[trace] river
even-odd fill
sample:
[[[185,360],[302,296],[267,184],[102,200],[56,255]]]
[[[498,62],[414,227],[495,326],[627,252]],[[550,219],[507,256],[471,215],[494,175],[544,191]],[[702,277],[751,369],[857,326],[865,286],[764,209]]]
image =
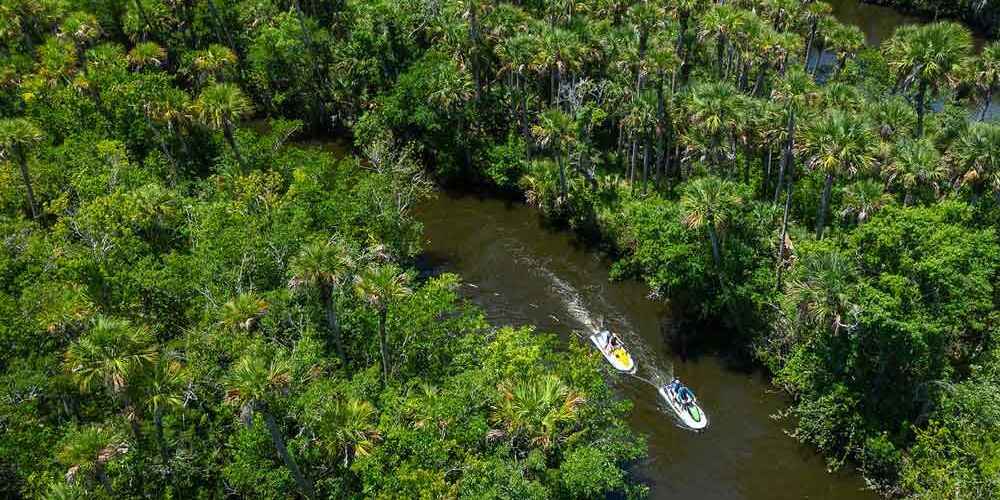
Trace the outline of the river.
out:
[[[540,331],[556,333],[568,342],[583,342],[575,332],[585,332],[601,321],[621,334],[636,356],[641,378],[662,381],[674,373],[695,390],[711,420],[711,429],[700,435],[676,427],[652,386],[637,378],[614,374],[609,377],[617,393],[635,403],[629,420],[633,429],[648,437],[649,459],[638,465],[637,474],[651,485],[653,499],[874,499],[857,474],[850,471],[827,473],[823,458],[783,433],[792,423],[771,418],[789,403],[760,373],[728,367],[724,359],[711,354],[685,359],[670,351],[665,337],[677,327],[661,302],[649,299],[647,286],[636,281],[610,282],[607,262],[600,254],[577,244],[569,234],[544,228],[536,211],[519,203],[443,193],[418,208],[415,215],[425,224],[425,252],[420,265],[426,272],[455,272],[463,278],[462,295],[482,308],[493,325],[536,325]]]
[[[415,211],[425,228],[425,243],[419,267],[429,273],[452,272],[463,277],[462,296],[481,307],[492,325],[535,326],[540,330],[557,334],[567,342],[584,342],[579,335],[602,322],[622,335],[637,359],[639,377],[661,383],[674,374],[693,387],[712,422],[709,431],[698,435],[676,427],[652,385],[638,378],[613,374],[609,380],[619,395],[634,402],[629,424],[648,439],[649,456],[634,472],[651,487],[651,499],[805,499],[872,500],[878,498],[851,469],[828,473],[823,457],[784,433],[794,422],[774,419],[789,403],[760,373],[730,366],[722,357],[711,355],[684,357],[672,352],[666,339],[676,333],[677,325],[661,302],[648,298],[648,287],[636,281],[610,282],[607,261],[600,254],[577,243],[570,234],[545,228],[536,211],[519,203],[442,193]],[[870,46],[880,44],[902,25],[926,21],[884,7],[860,4],[855,0],[830,0],[835,18],[861,27]],[[694,336],[712,332],[688,332]]]

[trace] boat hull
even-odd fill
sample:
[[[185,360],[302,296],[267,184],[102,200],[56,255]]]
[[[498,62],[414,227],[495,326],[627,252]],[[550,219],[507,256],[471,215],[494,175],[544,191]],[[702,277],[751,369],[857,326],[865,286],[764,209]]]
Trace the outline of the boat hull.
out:
[[[600,332],[589,336],[590,340],[609,363],[617,370],[623,373],[630,374],[634,374],[637,369],[634,359],[622,348],[617,349],[618,353],[607,351],[604,347],[606,343],[605,337]]]
[[[709,423],[708,417],[696,401],[690,404],[686,407],[678,402],[673,390],[667,387],[661,387],[657,390],[661,396],[667,403],[683,425],[692,430],[701,431],[708,427]]]

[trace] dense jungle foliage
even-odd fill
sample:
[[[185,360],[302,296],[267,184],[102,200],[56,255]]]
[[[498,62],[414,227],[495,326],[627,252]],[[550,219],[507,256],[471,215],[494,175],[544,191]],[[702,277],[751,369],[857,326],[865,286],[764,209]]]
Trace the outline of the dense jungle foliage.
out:
[[[334,34],[318,27],[339,25],[356,44],[342,47],[346,58],[376,57],[386,5],[310,6],[301,16],[287,4],[16,1],[0,5],[2,56],[0,214],[0,498],[62,498],[574,498],[641,494],[625,468],[644,455],[644,445],[622,421],[629,404],[613,397],[591,352],[557,347],[553,337],[526,329],[494,328],[456,295],[457,276],[420,276],[408,265],[419,248],[421,229],[408,212],[433,191],[413,148],[398,147],[389,135],[358,146],[359,156],[342,158],[320,148],[291,145],[289,139],[305,138],[302,123],[280,115],[312,117],[318,89],[334,88],[319,80],[310,54],[330,49]],[[389,80],[351,83],[387,89]]]
[[[419,249],[420,226],[407,213],[432,190],[428,179],[522,196],[552,220],[608,247],[618,276],[640,278],[691,321],[725,325],[728,343],[756,357],[793,398],[786,423],[795,437],[825,452],[833,468],[850,460],[882,494],[928,498],[995,498],[1000,490],[1000,360],[996,283],[1000,266],[1000,124],[984,121],[1000,81],[1000,43],[975,52],[968,29],[948,21],[900,28],[882,47],[866,47],[861,30],[835,22],[824,2],[791,0],[526,0],[519,2],[471,0],[9,0],[0,7],[0,177],[0,329],[3,396],[0,400],[0,487],[5,495],[41,496],[310,497],[591,497],[642,494],[626,473],[644,448],[621,421],[628,407],[611,396],[592,357],[527,330],[493,329],[455,294],[456,276],[420,277],[408,266]],[[354,155],[342,158],[303,143],[329,137],[350,137]]]

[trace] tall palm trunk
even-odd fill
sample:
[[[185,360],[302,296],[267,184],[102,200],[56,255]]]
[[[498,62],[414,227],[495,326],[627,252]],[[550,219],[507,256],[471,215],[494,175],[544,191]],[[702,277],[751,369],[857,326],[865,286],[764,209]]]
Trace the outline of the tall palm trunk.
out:
[[[229,120],[225,120],[223,126],[224,137],[232,150],[239,166],[243,172],[246,172],[246,165],[236,142],[232,124]]]
[[[379,333],[380,351],[383,376],[383,385],[387,385],[388,383],[390,373],[389,370],[389,356],[388,343],[386,333],[386,327],[388,308],[382,308],[379,312]]]
[[[152,28],[150,21],[141,0],[134,0],[134,4],[136,7],[138,16],[143,26],[141,30],[140,41],[145,42],[148,36],[148,28]]]
[[[721,268],[721,255],[720,244],[715,224],[715,220],[710,211],[708,219],[707,229],[712,249],[713,260],[717,269]]]
[[[809,70],[809,62],[811,53],[817,30],[818,24],[818,17],[812,22],[805,50],[805,55],[804,60],[806,69]]]
[[[342,338],[339,322],[337,316],[332,286],[326,285],[320,287],[321,300],[324,304],[326,321],[331,333],[336,351],[343,365],[346,366],[347,360]]]
[[[766,77],[767,73],[770,69],[770,62],[764,61],[758,71],[758,73],[751,95],[757,96],[763,87],[763,84]]]
[[[778,202],[786,170],[789,166],[792,159],[792,150],[794,146],[795,118],[794,109],[790,109],[787,128],[787,138],[783,153],[779,165],[779,169],[776,188],[774,196],[774,203]]]
[[[176,159],[170,151],[165,139],[159,128],[155,126],[149,116],[143,113],[147,125],[152,131],[158,142],[161,150],[168,160],[171,169],[169,182],[172,186],[176,184],[178,173],[178,164]]]
[[[111,498],[114,498],[114,494],[111,483],[107,475],[103,464],[97,464],[95,467],[95,476],[101,484],[107,493]]]
[[[158,446],[164,467],[168,463],[169,459],[164,433],[162,409],[158,407],[154,411],[154,423]]]
[[[522,136],[525,144],[525,155],[527,160],[530,161],[531,157],[531,141],[529,125],[527,113],[527,88],[523,81],[523,77],[519,72],[517,80],[520,90],[520,107]]]
[[[644,194],[646,191],[648,179],[650,157],[649,156],[651,143],[648,134],[644,141],[643,154],[643,161],[642,184],[643,184],[642,191]]]
[[[15,155],[17,156],[19,168],[25,187],[27,200],[30,207],[32,219],[37,219],[39,215],[38,212],[38,208],[35,199],[32,183],[28,168],[27,158],[21,146],[15,146]]]
[[[821,202],[817,216],[816,231],[816,238],[821,240],[825,225],[825,220],[834,179],[834,173],[828,173],[826,178],[822,195]]]
[[[635,175],[636,170],[637,148],[637,141],[633,139],[630,147],[631,151],[630,156],[629,181],[631,187],[634,191]]]
[[[791,172],[792,167],[790,163],[786,193],[779,247],[778,261],[778,265],[776,277],[776,288],[780,290],[782,285],[782,278],[784,267],[784,257],[786,249],[786,244],[790,207],[793,189],[793,176]]]
[[[272,439],[273,444],[287,469],[288,468],[292,475],[301,492],[306,498],[311,499],[316,497],[312,483],[303,476],[297,464],[289,454],[282,435],[273,417],[269,411],[262,409],[261,412]]]
[[[820,67],[822,64],[823,57],[825,56],[826,48],[823,44],[819,44],[819,49],[817,55],[815,64],[812,69],[812,74],[814,77],[818,74]]]
[[[923,137],[924,129],[925,107],[926,92],[927,90],[927,84],[926,80],[921,80],[916,98],[917,124],[915,132],[916,139]]]
[[[468,12],[469,20],[468,40],[469,46],[469,56],[470,64],[473,76],[475,90],[474,99],[477,103],[479,101],[483,90],[483,84],[478,55],[479,32],[478,13],[475,2],[469,2],[469,8]]]
[[[986,94],[984,106],[979,118],[979,121],[985,121],[986,117],[987,117],[991,107],[993,95],[993,86],[990,86]]]
[[[142,435],[139,423],[138,408],[133,403],[130,397],[126,394],[123,398],[124,411],[126,415],[126,419],[129,423],[131,431],[136,442],[141,441]]]
[[[724,77],[724,57],[726,40],[726,36],[721,36],[717,39],[716,46],[716,61],[717,65],[718,73],[720,77]]]
[[[767,154],[765,164],[764,163],[765,168],[762,177],[762,183],[761,190],[762,196],[766,196],[769,190],[770,184],[770,177],[772,172],[773,146],[769,144],[767,148]]]
[[[325,90],[327,86],[325,76],[319,65],[319,59],[305,20],[305,15],[301,7],[301,2],[298,0],[294,0],[293,4],[302,33],[302,42],[312,59],[312,68],[316,79],[312,82],[315,87],[314,104],[316,109],[314,118],[316,125],[321,125],[325,118],[325,107],[322,100],[322,94]]]
[[[563,198],[567,193],[567,186],[563,154],[561,151],[557,153],[557,162],[559,177],[560,190],[560,194]]]
[[[691,70],[689,62],[690,44],[685,42],[687,28],[689,23],[690,13],[686,11],[679,12],[679,28],[676,43],[675,51],[680,57],[681,64],[680,65],[681,85],[686,84]],[[677,90],[673,88],[671,90]]]

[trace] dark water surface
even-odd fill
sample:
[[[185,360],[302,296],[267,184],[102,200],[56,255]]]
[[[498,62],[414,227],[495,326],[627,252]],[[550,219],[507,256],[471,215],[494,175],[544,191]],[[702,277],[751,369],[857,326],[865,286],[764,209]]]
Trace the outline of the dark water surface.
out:
[[[425,224],[425,254],[422,264],[432,272],[456,272],[464,279],[463,295],[484,309],[491,323],[498,325],[536,325],[540,330],[556,333],[569,342],[580,342],[579,333],[591,331],[601,320],[621,334],[637,359],[639,377],[661,382],[674,373],[696,390],[711,420],[711,428],[704,434],[695,434],[676,427],[658,397],[655,388],[639,378],[615,374],[610,377],[617,392],[635,403],[630,420],[634,429],[648,437],[650,460],[640,465],[639,474],[650,482],[654,499],[873,499],[874,495],[864,490],[860,477],[849,472],[827,473],[823,459],[783,433],[792,423],[771,418],[787,403],[760,375],[727,368],[721,358],[709,356],[683,360],[670,351],[664,335],[676,327],[662,304],[647,297],[648,287],[638,282],[609,282],[608,264],[599,254],[577,245],[568,234],[544,229],[535,211],[520,204],[441,193],[438,198],[420,206],[416,215]]]
[[[914,24],[926,22],[917,17],[906,15],[888,7],[863,3],[856,0],[826,0],[832,7],[832,16],[843,23],[858,26],[865,34],[867,43],[872,46],[879,45],[885,40],[891,37],[895,30],[900,26],[908,24]]]

